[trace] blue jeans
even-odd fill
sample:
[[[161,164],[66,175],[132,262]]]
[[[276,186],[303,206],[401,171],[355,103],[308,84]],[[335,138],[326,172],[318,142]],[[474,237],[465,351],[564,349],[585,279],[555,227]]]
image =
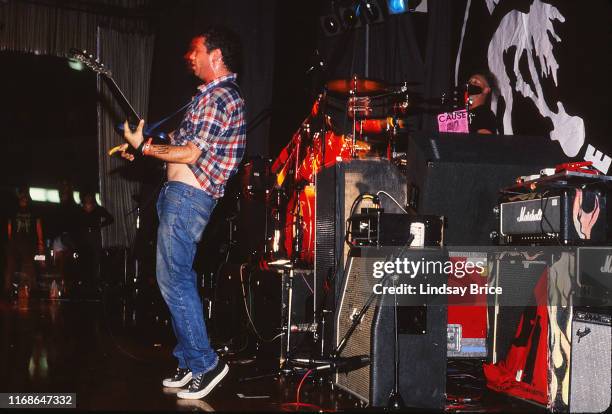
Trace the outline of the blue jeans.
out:
[[[180,182],[170,181],[163,185],[157,203],[159,221],[157,247],[157,280],[162,296],[170,310],[173,329],[178,342],[172,354],[178,359],[179,368],[189,368],[195,376],[208,371],[215,367],[218,361],[218,356],[210,345],[204,320],[202,303],[198,290],[196,273],[192,267],[198,243],[217,201],[201,190]]]

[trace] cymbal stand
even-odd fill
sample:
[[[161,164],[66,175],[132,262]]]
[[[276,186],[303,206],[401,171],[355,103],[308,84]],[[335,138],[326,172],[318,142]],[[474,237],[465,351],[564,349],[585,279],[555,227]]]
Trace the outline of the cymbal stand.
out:
[[[326,140],[327,124],[326,113],[327,91],[327,87],[324,85],[323,92],[320,96],[319,101],[320,103],[319,112],[322,118],[321,137],[321,166],[323,167],[325,164]],[[316,192],[316,178],[314,181],[315,189]]]
[[[396,411],[403,409],[406,406],[399,390],[399,335],[398,331],[397,296],[396,292],[397,282],[399,278],[396,274],[392,277],[394,290],[394,384],[388,400],[388,409]]]
[[[356,111],[356,105],[353,105],[352,110],[353,125],[352,130],[352,139],[351,158],[357,158],[356,145]],[[358,79],[356,73],[353,77],[353,87],[350,92],[349,101],[352,97],[352,99],[356,99],[357,95],[357,91]]]

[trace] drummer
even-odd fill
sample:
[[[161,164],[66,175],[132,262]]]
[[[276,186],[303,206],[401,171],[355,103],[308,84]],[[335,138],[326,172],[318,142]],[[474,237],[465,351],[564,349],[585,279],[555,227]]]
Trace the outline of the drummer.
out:
[[[497,82],[493,74],[485,70],[473,72],[468,81],[469,104],[469,129],[470,133],[488,134],[497,134],[496,120],[495,116],[490,108],[491,104],[491,95],[496,89]]]

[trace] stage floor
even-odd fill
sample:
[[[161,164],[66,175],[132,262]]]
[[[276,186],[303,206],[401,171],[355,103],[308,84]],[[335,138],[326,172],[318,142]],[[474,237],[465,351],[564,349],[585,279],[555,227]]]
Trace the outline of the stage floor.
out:
[[[163,389],[161,378],[175,369],[175,362],[171,354],[174,341],[167,312],[153,285],[137,290],[106,289],[102,292],[75,293],[72,299],[52,300],[33,294],[28,302],[4,299],[0,303],[0,364],[2,371],[0,378],[0,392],[39,393],[58,392],[75,393],[78,410],[141,411],[296,411],[297,391],[303,372],[296,372],[289,375],[277,375],[279,357],[274,355],[275,344],[264,353],[247,344],[244,350],[225,357],[230,364],[229,376],[206,399],[193,401],[176,399],[177,389]],[[447,381],[448,411],[526,412],[543,411],[540,407],[495,393],[485,388],[479,361],[450,361]],[[308,378],[302,385],[299,398],[301,411],[352,411],[361,407],[360,401],[332,387],[328,382],[318,382]]]

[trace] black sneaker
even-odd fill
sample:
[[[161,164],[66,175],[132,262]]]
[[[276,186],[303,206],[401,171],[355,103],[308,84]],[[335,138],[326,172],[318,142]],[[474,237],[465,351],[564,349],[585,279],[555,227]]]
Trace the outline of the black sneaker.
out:
[[[216,365],[212,370],[197,376],[193,378],[190,386],[187,390],[177,393],[178,398],[189,399],[199,399],[204,397],[209,394],[212,390],[227,374],[229,370],[228,365],[220,361]]]
[[[164,387],[179,388],[184,386],[191,381],[192,377],[192,372],[187,368],[177,368],[176,372],[172,377],[163,379],[162,383]]]

